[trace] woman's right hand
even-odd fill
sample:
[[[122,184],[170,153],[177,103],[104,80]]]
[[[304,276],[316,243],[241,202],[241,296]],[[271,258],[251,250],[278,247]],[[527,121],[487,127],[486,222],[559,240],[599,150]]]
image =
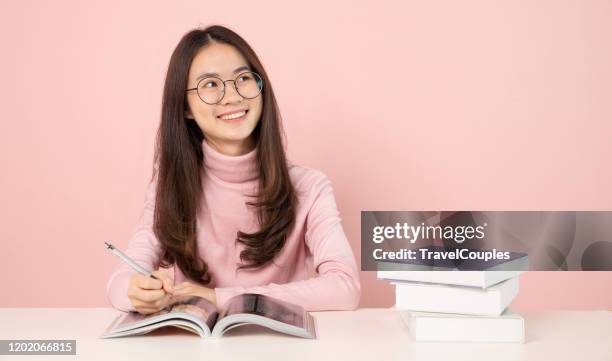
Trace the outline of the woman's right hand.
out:
[[[134,274],[131,279],[127,294],[136,311],[142,314],[150,314],[160,311],[172,302],[172,295],[174,282],[166,270],[158,270],[151,273],[156,276],[158,280],[143,275],[139,273]]]

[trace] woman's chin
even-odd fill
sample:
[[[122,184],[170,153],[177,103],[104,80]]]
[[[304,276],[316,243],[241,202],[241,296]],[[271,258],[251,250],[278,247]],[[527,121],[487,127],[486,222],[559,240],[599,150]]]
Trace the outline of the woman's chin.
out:
[[[240,125],[231,125],[227,127],[224,127],[223,131],[219,134],[221,138],[233,141],[240,141],[245,140],[250,137],[255,127],[249,124],[242,124]]]

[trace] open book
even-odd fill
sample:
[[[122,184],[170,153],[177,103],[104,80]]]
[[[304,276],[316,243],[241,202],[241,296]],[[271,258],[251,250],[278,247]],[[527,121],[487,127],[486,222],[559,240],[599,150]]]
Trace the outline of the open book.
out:
[[[144,315],[133,311],[117,317],[109,326],[100,338],[110,338],[145,334],[159,328],[167,326],[175,326],[195,333],[202,337],[220,337],[224,332],[236,327],[248,324],[256,324],[282,333],[305,338],[316,339],[316,331],[313,317],[307,312],[302,307],[267,296],[256,294],[241,294],[230,299],[224,310],[220,310],[212,303],[202,298],[193,297],[184,302],[178,303],[152,314]]]

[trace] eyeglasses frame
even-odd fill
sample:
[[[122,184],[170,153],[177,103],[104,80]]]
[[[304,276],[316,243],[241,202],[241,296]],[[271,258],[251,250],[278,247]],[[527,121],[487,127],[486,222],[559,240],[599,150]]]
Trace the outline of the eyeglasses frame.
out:
[[[215,105],[220,103],[225,96],[226,82],[232,82],[237,94],[241,96],[244,99],[253,99],[260,95],[264,84],[263,79],[260,74],[252,71],[244,71],[236,76],[233,80],[224,80],[218,77],[212,76],[206,77],[199,80],[194,88],[186,89],[186,92],[196,90],[196,94],[197,94],[201,101],[209,105]],[[199,88],[199,84],[203,81],[212,78],[217,79],[221,81],[223,85],[222,96],[217,102],[213,103],[209,103],[204,101],[197,90]],[[236,84],[236,80],[241,76],[248,73],[256,74],[261,82],[261,87],[258,94],[253,97],[248,98],[242,95],[237,88]]]

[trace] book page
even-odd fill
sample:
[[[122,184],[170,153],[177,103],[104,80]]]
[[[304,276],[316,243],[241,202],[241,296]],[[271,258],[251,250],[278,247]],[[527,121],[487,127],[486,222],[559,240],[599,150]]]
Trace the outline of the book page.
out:
[[[209,329],[213,328],[219,314],[217,309],[214,304],[200,297],[190,297],[167,307],[157,312],[151,314],[145,315],[134,311],[127,313],[118,325],[114,329],[129,329],[159,322],[163,320],[172,319],[173,314],[181,313],[186,313],[198,319],[204,324],[208,325]]]
[[[283,323],[301,328],[305,328],[305,313],[303,308],[297,305],[289,303],[270,297],[258,294],[241,294],[230,299],[227,303],[226,309],[218,319],[236,314],[252,314],[261,316],[275,320]]]
[[[193,297],[187,300],[176,304],[172,306],[170,313],[180,312],[184,312],[195,316],[201,320],[208,325],[209,329],[212,329],[217,320],[219,313],[215,305],[211,302],[203,298],[199,297]]]

